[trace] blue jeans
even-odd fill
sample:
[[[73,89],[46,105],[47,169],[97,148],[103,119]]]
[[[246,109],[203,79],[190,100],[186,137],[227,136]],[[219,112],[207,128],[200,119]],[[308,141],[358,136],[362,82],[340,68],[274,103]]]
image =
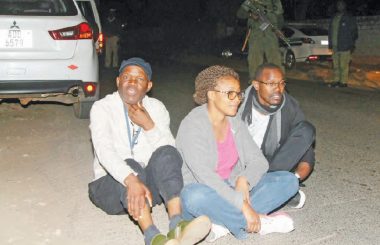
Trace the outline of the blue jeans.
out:
[[[204,184],[197,183],[193,183],[184,187],[181,193],[182,210],[184,219],[187,220],[203,215],[208,216],[213,223],[225,226],[237,239],[246,239],[248,235],[245,229],[247,225],[246,220],[241,210],[237,208],[219,195],[215,190]],[[299,183],[295,175],[287,171],[268,172],[262,177],[258,183],[250,192],[250,199],[254,210],[260,214],[267,214],[279,207],[296,194],[299,188]]]

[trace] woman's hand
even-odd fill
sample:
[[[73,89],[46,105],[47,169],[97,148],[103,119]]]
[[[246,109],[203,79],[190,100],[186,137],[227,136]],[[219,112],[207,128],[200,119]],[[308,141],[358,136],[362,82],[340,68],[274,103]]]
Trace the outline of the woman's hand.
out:
[[[235,186],[235,190],[242,193],[243,195],[243,200],[248,202],[248,204],[251,204],[250,199],[250,186],[247,180],[244,176],[239,176],[236,181]]]
[[[258,232],[259,232],[261,228],[261,224],[260,217],[250,205],[248,202],[244,201],[242,209],[242,212],[245,217],[247,225],[246,231],[250,233],[253,232],[257,233]]]

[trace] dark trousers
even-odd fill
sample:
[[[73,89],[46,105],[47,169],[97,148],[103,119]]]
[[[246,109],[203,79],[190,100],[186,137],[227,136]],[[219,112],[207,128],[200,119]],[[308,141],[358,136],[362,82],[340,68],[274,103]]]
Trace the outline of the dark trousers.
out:
[[[182,163],[182,158],[176,149],[172,146],[160,146],[152,155],[146,168],[141,167],[139,163],[132,159],[127,159],[126,163],[136,172],[138,177],[148,188],[151,191],[153,199],[153,205],[157,205],[163,202],[166,204],[168,201],[175,197],[179,197],[181,191],[183,187],[183,179],[181,171]],[[89,198],[94,204],[108,214],[126,214],[128,209],[127,196],[127,189],[110,175],[106,175],[90,183],[89,184]]]
[[[289,171],[293,171],[298,165],[302,158],[306,153],[313,143],[315,139],[315,127],[310,123],[306,121],[301,121],[290,132],[288,137],[276,152],[275,152],[273,157],[269,161],[269,171],[282,171],[280,170]]]

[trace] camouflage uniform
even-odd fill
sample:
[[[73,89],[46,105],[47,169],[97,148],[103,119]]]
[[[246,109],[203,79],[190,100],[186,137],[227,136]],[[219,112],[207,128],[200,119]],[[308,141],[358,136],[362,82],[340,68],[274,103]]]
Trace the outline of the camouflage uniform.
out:
[[[243,19],[248,19],[247,24],[251,31],[249,39],[248,64],[250,79],[253,79],[258,66],[264,63],[264,57],[265,55],[266,62],[275,64],[279,66],[283,69],[281,56],[278,39],[275,33],[270,26],[263,31],[260,28],[261,23],[259,19],[255,20],[250,15],[249,9],[246,5],[252,4],[262,12],[275,27],[281,29],[283,22],[283,10],[281,0],[245,0],[240,7],[237,13],[237,17]]]

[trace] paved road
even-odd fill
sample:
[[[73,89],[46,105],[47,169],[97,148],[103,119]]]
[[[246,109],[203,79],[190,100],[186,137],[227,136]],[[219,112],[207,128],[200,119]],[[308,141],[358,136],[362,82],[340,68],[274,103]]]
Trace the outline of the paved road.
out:
[[[92,151],[88,128],[89,121],[76,119],[73,114],[71,107],[51,104],[34,104],[25,109],[16,104],[2,103],[0,109],[0,244],[87,244],[106,245],[143,244],[141,233],[126,216],[108,216],[91,204],[87,197],[87,184],[92,178]],[[317,129],[316,153],[317,157],[316,169],[307,182],[304,190],[307,196],[306,206],[300,211],[288,210],[295,222],[296,230],[290,234],[252,235],[250,239],[238,244],[380,244],[380,177],[380,93],[348,89],[329,89],[316,82],[289,81],[288,89],[300,102],[309,120],[314,123]],[[193,82],[195,75],[201,70],[199,66],[174,63],[155,62],[153,68],[154,87],[153,95],[165,102],[172,118],[172,130],[175,135],[180,121],[193,106],[192,100]],[[154,207],[154,219],[162,231],[166,232],[168,224],[163,206]],[[103,94],[110,92],[114,89],[113,72],[104,72],[103,77]],[[235,244],[236,240],[231,235],[219,240],[214,244]],[[246,84],[247,74],[242,73],[242,83]]]

